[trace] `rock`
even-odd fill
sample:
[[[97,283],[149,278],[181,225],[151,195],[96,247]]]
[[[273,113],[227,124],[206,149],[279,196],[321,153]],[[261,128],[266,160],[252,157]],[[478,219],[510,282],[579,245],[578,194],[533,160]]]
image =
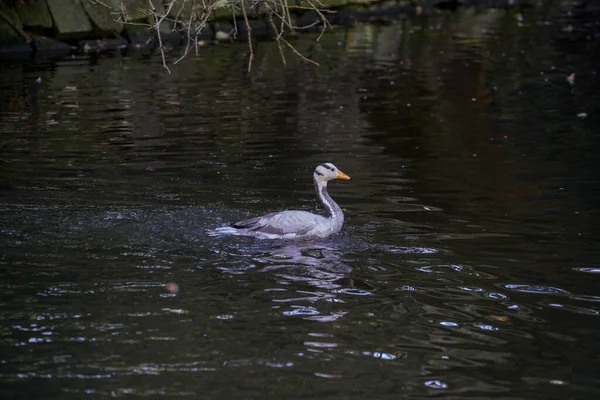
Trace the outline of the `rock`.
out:
[[[217,1],[212,12],[211,19],[216,20],[227,20],[231,21],[233,15],[231,7],[229,7],[227,1]],[[236,9],[236,16],[243,16],[241,9]],[[247,7],[247,12],[249,12],[248,9]]]
[[[17,1],[15,4],[15,11],[25,27],[37,27],[49,29],[54,25],[47,5],[45,1],[26,2],[26,3]]]
[[[123,4],[126,10],[126,21],[143,21],[154,22],[154,18],[151,13],[150,5],[148,0],[123,0]],[[152,3],[157,13],[161,16],[164,12],[164,7],[161,0],[152,0]],[[120,10],[121,8],[121,0],[109,0],[106,4],[112,4],[113,9]],[[173,8],[177,8],[177,4],[182,2],[178,1]],[[119,15],[115,15],[116,18]]]
[[[188,21],[191,15],[194,10],[192,2],[178,2],[170,9],[169,16],[171,18],[178,18],[181,20]]]
[[[272,34],[272,30],[270,25],[268,21],[264,20],[260,20],[250,19],[249,22],[250,27],[252,36],[254,39],[258,38],[267,37]],[[243,20],[238,20],[237,23],[238,32],[235,39],[238,40],[247,40],[248,30]],[[292,21],[295,22],[295,16],[292,16]]]
[[[240,6],[243,4],[249,19],[257,19],[258,16],[265,15],[269,10],[269,8],[264,1],[250,0],[245,0],[243,3],[235,2],[235,7],[232,8],[230,0],[216,0],[212,11],[210,20],[226,20],[231,21],[234,16],[238,19],[243,20],[243,12]],[[198,10],[196,15],[200,17],[202,14],[202,10]],[[293,1],[291,0],[287,3],[292,5]]]
[[[124,35],[131,44],[142,45],[146,43],[154,37],[154,32],[150,26],[139,25],[135,24],[126,24],[123,31]]]
[[[135,24],[125,24],[125,35],[130,42],[136,44],[145,43],[152,38],[156,36],[156,33],[152,24],[145,25]],[[181,34],[174,32],[170,21],[164,20],[160,25],[160,33],[163,38],[168,37],[173,41],[181,41]]]
[[[125,24],[124,29],[124,33],[130,43],[137,45],[142,45],[148,42],[157,35],[152,27],[156,23],[155,16],[150,13],[149,4],[147,0],[125,0],[124,3],[128,11],[127,15],[128,21],[132,21],[136,20],[139,22],[132,24]],[[181,35],[173,30],[171,22],[165,19],[160,25],[161,37],[168,42],[177,43],[181,41]],[[165,12],[163,4],[160,0],[152,0],[156,11],[159,16]],[[149,11],[143,14],[140,9]],[[140,23],[145,23],[149,25],[140,25]],[[174,7],[178,7],[176,2]]]
[[[55,26],[58,32],[57,37],[66,39],[73,38],[83,37],[90,34],[93,29],[90,21],[80,1],[76,0],[46,0],[51,14],[55,22]]]
[[[106,51],[115,50],[126,48],[128,44],[125,39],[121,38],[117,39],[104,39],[88,40],[84,40],[79,43],[79,47],[83,52],[88,53],[93,53]]]
[[[156,32],[150,26],[127,24],[126,23],[124,31],[125,36],[129,42],[137,47],[141,47],[150,43],[157,44]],[[181,34],[172,30],[170,21],[163,21],[160,28],[161,38],[163,45],[169,44],[173,45],[177,45],[181,44],[184,38]]]
[[[64,53],[65,55],[71,52],[71,46],[66,43],[44,36],[38,37],[33,37],[33,45],[36,51],[42,53]]]
[[[107,33],[120,34],[123,29],[123,23],[119,21],[120,15],[113,13],[120,8],[118,0],[106,0],[104,4],[111,6],[116,6],[112,9],[103,5],[84,1],[82,4],[85,11],[96,27],[103,33]]]
[[[160,27],[161,36],[163,44],[179,45],[183,42],[184,38],[181,33],[173,30],[172,22],[164,20]]]

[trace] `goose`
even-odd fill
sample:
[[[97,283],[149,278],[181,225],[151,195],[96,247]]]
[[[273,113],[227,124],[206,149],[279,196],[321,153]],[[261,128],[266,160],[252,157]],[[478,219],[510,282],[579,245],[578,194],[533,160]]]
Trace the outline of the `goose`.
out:
[[[344,217],[342,210],[339,206],[329,195],[327,189],[328,182],[335,179],[350,180],[350,177],[338,169],[334,164],[326,162],[317,166],[313,174],[313,180],[317,197],[325,208],[325,215],[318,215],[305,211],[289,210],[272,213],[236,222],[229,226],[215,229],[216,233],[248,236],[252,236],[263,239],[290,239],[312,237],[324,238],[340,231],[343,225]]]

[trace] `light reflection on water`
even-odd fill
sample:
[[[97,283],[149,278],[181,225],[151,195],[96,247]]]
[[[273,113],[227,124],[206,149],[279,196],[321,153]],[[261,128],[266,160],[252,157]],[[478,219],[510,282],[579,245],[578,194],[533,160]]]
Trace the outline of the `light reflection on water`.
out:
[[[435,396],[533,398],[565,388],[585,398],[598,393],[596,342],[600,298],[593,279],[597,272],[596,175],[596,114],[582,120],[573,117],[585,103],[596,104],[593,51],[566,53],[580,64],[574,88],[564,81],[577,65],[562,63],[561,19],[555,25],[535,24],[549,17],[536,8],[516,19],[512,12],[466,10],[425,20],[404,20],[383,25],[363,24],[325,36],[321,45],[306,50],[323,65],[318,70],[293,60],[282,70],[274,43],[260,43],[253,73],[246,76],[242,46],[215,46],[181,66],[178,74],[147,73],[161,64],[159,58],[141,59],[135,53],[12,68],[2,75],[0,235],[1,394],[44,398],[129,396],[234,398],[299,397],[393,398]],[[290,207],[316,211],[310,176],[315,164],[331,160],[354,178],[346,185],[331,184],[331,194],[346,210],[344,231],[329,239],[288,242],[205,236],[206,230],[252,215]]]

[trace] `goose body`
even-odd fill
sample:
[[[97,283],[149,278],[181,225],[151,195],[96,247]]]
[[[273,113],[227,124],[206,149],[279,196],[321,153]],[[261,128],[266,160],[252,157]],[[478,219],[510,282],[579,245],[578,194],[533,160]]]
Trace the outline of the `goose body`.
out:
[[[332,163],[325,163],[316,167],[313,176],[313,180],[317,197],[325,208],[325,215],[319,215],[304,211],[290,210],[272,213],[237,222],[227,227],[217,228],[216,232],[224,234],[230,234],[272,239],[288,239],[308,237],[315,237],[324,238],[341,230],[344,220],[344,216],[340,206],[328,195],[327,185],[330,180],[336,179],[349,180],[349,176],[340,171]]]

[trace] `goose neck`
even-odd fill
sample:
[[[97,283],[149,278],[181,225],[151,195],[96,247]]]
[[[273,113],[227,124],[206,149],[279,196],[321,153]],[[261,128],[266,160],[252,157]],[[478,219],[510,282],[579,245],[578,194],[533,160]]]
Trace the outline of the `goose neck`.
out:
[[[314,179],[315,188],[317,196],[323,205],[325,209],[325,217],[332,219],[336,219],[343,218],[342,210],[336,202],[332,199],[328,193],[327,186],[327,181],[319,181],[316,179]]]

